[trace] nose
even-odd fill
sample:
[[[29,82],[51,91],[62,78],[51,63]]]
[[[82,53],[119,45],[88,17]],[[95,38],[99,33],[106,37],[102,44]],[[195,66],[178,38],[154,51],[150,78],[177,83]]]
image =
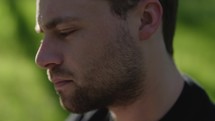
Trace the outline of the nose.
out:
[[[50,69],[57,65],[60,65],[62,62],[62,56],[61,58],[60,54],[58,50],[60,49],[56,46],[60,46],[58,45],[57,44],[53,42],[49,42],[49,40],[45,39],[41,42],[41,43],[35,58],[35,61],[37,65],[44,69]]]

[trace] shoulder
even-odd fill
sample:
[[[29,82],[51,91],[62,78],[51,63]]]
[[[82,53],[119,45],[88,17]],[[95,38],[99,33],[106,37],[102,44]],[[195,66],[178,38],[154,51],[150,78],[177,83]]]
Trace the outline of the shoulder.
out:
[[[215,105],[211,103],[211,104],[208,105],[207,111],[203,112],[202,116],[203,114],[205,118],[203,119],[206,121],[215,121]]]
[[[196,109],[192,111],[195,112],[193,117],[195,117],[195,120],[198,121],[215,121],[215,105],[214,103],[209,97],[205,90],[203,90],[203,88],[198,84],[192,80],[188,78],[187,80],[186,80],[189,86],[191,94],[190,96],[192,97],[192,103],[196,103],[195,108],[194,106],[191,108]]]

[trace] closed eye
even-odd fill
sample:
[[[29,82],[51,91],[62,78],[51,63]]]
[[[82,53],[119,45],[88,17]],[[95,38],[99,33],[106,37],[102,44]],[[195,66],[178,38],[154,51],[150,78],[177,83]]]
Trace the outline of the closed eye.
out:
[[[77,29],[64,29],[66,30],[62,30],[58,32],[59,37],[64,38],[65,38],[70,35],[77,31]]]

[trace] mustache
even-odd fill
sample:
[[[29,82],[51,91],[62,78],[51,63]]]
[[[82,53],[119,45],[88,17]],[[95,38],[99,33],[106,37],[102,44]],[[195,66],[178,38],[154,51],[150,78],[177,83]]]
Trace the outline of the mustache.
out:
[[[57,76],[64,77],[69,77],[74,76],[74,73],[68,69],[67,69],[63,67],[57,66],[49,70],[47,70],[47,75],[50,77],[56,76],[59,77]]]

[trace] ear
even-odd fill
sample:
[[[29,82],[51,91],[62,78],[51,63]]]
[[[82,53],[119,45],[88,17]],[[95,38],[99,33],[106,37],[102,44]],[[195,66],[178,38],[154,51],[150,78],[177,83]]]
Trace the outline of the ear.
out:
[[[139,28],[139,36],[140,40],[148,40],[156,31],[160,25],[161,24],[163,9],[162,11],[162,7],[159,1],[157,0],[145,0],[139,3],[141,4],[138,6],[142,8],[140,8],[141,12],[141,15],[140,20],[141,24]]]

